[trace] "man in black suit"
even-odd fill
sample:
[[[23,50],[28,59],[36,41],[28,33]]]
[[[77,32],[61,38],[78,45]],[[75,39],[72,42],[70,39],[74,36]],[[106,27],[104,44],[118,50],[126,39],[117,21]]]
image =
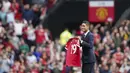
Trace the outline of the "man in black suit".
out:
[[[82,54],[82,73],[94,73],[94,65],[96,61],[96,57],[95,56],[93,47],[94,43],[94,37],[92,33],[91,33],[89,29],[90,25],[91,24],[87,21],[83,21],[83,23],[81,25],[81,29],[84,33],[80,38],[79,36],[80,44],[81,46],[83,51]]]

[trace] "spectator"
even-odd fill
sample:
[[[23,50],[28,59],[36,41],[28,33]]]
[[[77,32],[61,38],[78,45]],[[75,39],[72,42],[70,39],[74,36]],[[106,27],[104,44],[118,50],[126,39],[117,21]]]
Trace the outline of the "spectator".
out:
[[[25,19],[28,23],[32,23],[33,18],[34,14],[32,10],[31,8],[30,10],[30,5],[28,4],[26,4],[23,9],[23,13],[22,11],[23,15],[22,14],[23,19]]]
[[[54,65],[54,73],[61,73],[61,71],[57,68],[59,68],[58,65],[59,65],[58,62],[58,60]]]
[[[12,65],[12,70],[14,73],[18,71],[19,71],[20,67],[20,62],[19,61],[15,61],[13,67]]]
[[[41,10],[40,20],[43,20],[45,18],[47,10],[47,6],[43,6],[40,10]]]
[[[116,47],[119,47],[121,44],[121,38],[119,33],[116,33],[113,39]]]
[[[2,25],[2,22],[0,22],[0,33],[5,33],[5,29]]]
[[[48,9],[52,8],[54,4],[55,4],[57,0],[47,0],[47,5]]]
[[[0,18],[2,22],[1,24],[5,25],[6,23],[6,11],[5,13],[3,9],[1,9],[0,12]]]
[[[20,6],[18,2],[15,1],[17,0],[14,0],[10,7],[12,11],[13,11],[15,15],[15,19],[18,20],[22,20],[22,15]]]
[[[110,61],[112,61],[110,68],[110,69],[112,72],[113,73],[118,73],[117,66],[117,65],[114,59]]]
[[[46,42],[45,35],[45,33],[42,25],[39,25],[37,29],[35,31],[36,41],[37,45],[41,45]]]
[[[100,35],[98,34],[98,30],[96,29],[93,30],[94,38],[94,44],[96,45],[100,43]]]
[[[11,9],[9,9],[7,13],[6,19],[7,17],[7,23],[14,23],[15,21],[15,16],[14,11],[13,13]]]
[[[42,57],[42,51],[43,51],[41,47],[40,47],[36,49],[37,50],[32,53],[36,56],[38,62],[39,62],[41,57]]]
[[[46,66],[48,61],[46,52],[43,52],[40,60],[43,66]]]
[[[105,36],[105,30],[103,26],[100,27],[100,32],[99,33],[101,37],[101,42]]]
[[[109,68],[108,65],[104,64],[106,65],[102,65],[102,68],[100,69],[100,73],[112,73]]]
[[[66,29],[60,34],[60,44],[64,46],[68,40],[69,39],[73,36],[72,35],[69,31],[70,30]]]
[[[28,53],[26,57],[28,66],[30,67],[28,68],[31,68],[36,64],[37,60],[35,56],[36,55],[32,55],[34,54],[30,52],[31,53]]]
[[[19,39],[16,35],[14,32],[11,36],[9,34],[8,37],[10,40],[10,41],[15,48],[16,49],[20,48],[19,47],[19,43],[18,45],[19,41]]]
[[[28,24],[26,24],[22,29],[22,38],[27,41],[28,35]]]
[[[4,12],[8,12],[10,8],[11,4],[8,0],[3,0],[3,10]]]
[[[25,28],[23,27],[27,25],[22,22],[16,21],[17,22],[13,23],[14,29],[16,35],[21,38],[22,36],[22,29]]]
[[[130,68],[130,66],[128,64],[127,58],[125,58],[123,63],[121,67],[120,68],[119,72],[122,73],[128,73],[128,72]]]
[[[120,67],[121,61],[122,60],[124,56],[122,52],[121,53],[121,48],[119,46],[117,49],[117,52],[113,55],[116,60],[117,65]]]
[[[25,43],[23,39],[21,39],[20,46],[19,47],[20,51],[24,53],[25,54],[29,52],[30,50],[28,45],[26,44]]]
[[[35,26],[39,24],[41,12],[40,9],[37,4],[35,5],[34,5],[32,9],[33,13],[33,16],[32,23],[34,27],[37,27]]]
[[[10,66],[10,61],[7,56],[7,54],[5,54],[4,56],[3,54],[2,60],[3,58],[2,62],[2,66],[1,66],[4,72],[9,72]]]
[[[0,57],[0,73],[3,73],[4,71],[2,67],[2,57]]]
[[[31,24],[29,27],[28,25],[27,38],[27,45],[28,43],[29,47],[33,46],[37,46],[35,44],[36,35],[35,37],[35,30]]]

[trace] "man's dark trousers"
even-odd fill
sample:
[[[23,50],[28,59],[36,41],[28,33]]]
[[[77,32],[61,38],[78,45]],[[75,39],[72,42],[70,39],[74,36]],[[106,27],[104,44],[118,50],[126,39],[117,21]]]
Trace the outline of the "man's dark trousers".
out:
[[[84,63],[82,67],[82,73],[94,73],[94,64],[96,63]]]

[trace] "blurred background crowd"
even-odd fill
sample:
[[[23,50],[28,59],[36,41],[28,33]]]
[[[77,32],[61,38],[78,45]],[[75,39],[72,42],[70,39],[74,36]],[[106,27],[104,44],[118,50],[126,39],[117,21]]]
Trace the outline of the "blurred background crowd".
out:
[[[4,0],[0,0],[0,73],[81,73],[81,68],[73,67],[65,67],[65,51],[64,47],[69,38],[70,38],[76,35],[80,35],[83,33],[79,30],[75,30],[71,32],[67,29],[66,29],[61,33],[59,38],[52,40],[52,36],[51,31],[47,28],[46,28],[40,23],[41,21],[46,15],[51,8],[56,2],[56,0]],[[91,25],[90,30],[93,32],[94,36],[94,44],[95,54],[97,59],[97,63],[95,65],[95,73],[130,73],[130,20],[124,20],[120,23],[120,27],[113,27],[113,23],[111,22],[106,22],[102,25],[103,24],[97,24],[96,26],[92,24]]]

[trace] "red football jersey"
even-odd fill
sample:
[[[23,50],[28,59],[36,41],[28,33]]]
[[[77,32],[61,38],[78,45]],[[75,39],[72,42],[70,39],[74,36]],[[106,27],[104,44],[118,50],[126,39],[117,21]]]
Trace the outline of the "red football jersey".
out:
[[[44,43],[42,42],[46,40],[45,39],[44,30],[43,29],[39,29],[35,31],[36,39],[36,43],[40,44]]]
[[[67,50],[66,55],[66,66],[71,66],[80,67],[81,65],[80,51],[80,46],[79,39],[77,38],[73,38],[69,39],[69,40],[66,45],[65,48]]]

